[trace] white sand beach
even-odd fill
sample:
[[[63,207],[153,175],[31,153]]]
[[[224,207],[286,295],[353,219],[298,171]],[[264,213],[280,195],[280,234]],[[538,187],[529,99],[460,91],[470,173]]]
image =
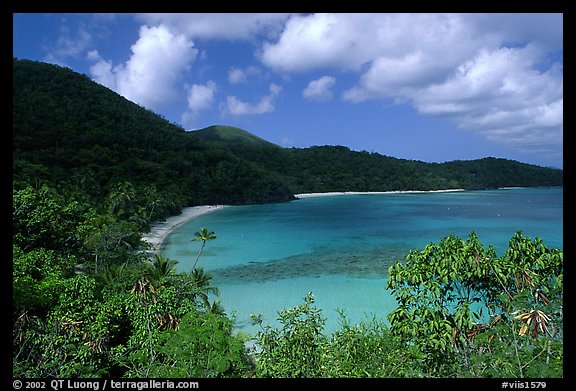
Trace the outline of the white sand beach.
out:
[[[148,252],[153,254],[157,253],[161,250],[162,245],[169,233],[182,224],[200,216],[217,210],[226,207],[226,205],[207,205],[203,206],[197,206],[185,208],[182,210],[181,214],[167,218],[165,221],[156,223],[151,226],[151,230],[141,238],[146,242],[152,245],[152,249]]]
[[[311,193],[295,194],[295,197],[300,198],[318,197],[325,196],[353,195],[360,195],[383,194],[399,194],[422,193],[429,193],[448,192],[465,191],[465,189],[443,189],[441,190],[434,190],[426,191],[416,190],[396,191],[374,192],[337,192],[315,193]]]
[[[226,205],[204,205],[185,208],[182,210],[181,214],[167,218],[165,221],[156,223],[151,226],[150,232],[143,236],[141,239],[153,246],[148,252],[154,254],[160,251],[167,236],[176,228],[182,224],[200,216],[228,206]],[[458,191],[464,191],[464,189],[445,189],[441,190],[423,191],[418,190],[398,191],[374,192],[336,192],[314,193],[295,194],[296,198],[303,198],[329,196],[350,195],[390,194],[419,193],[451,192]]]

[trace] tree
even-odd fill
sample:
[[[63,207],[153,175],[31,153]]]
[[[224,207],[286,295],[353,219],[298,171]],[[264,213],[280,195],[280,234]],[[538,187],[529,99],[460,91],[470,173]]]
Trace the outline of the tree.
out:
[[[504,256],[497,257],[492,246],[485,250],[473,231],[467,241],[452,235],[441,240],[439,244],[429,244],[421,251],[414,250],[407,255],[405,263],[397,262],[389,268],[388,287],[396,298],[399,306],[388,315],[393,334],[404,340],[407,345],[416,346],[426,355],[424,367],[429,374],[435,376],[455,376],[464,372],[469,376],[483,376],[490,370],[490,376],[525,376],[544,371],[549,376],[561,376],[561,349],[562,299],[563,263],[561,250],[547,248],[538,237],[533,241],[517,232],[511,240]],[[502,352],[500,356],[491,355],[489,364],[482,354],[488,352]],[[501,350],[501,346],[509,346],[507,353]]]
[[[12,217],[13,231],[13,242],[23,250],[28,251],[38,248],[52,249],[70,253],[79,248],[81,243],[77,240],[77,228],[80,220],[81,208],[76,202],[66,204],[54,190],[43,184],[39,189],[33,189],[30,185],[21,190],[13,189],[13,213]]]
[[[112,189],[108,197],[108,201],[109,209],[110,213],[123,214],[129,214],[128,210],[130,207],[131,203],[136,196],[136,192],[134,186],[131,182],[125,181],[126,182],[119,183]]]
[[[133,223],[122,220],[118,220],[111,214],[99,214],[90,213],[84,223],[82,229],[82,233],[84,236],[84,245],[90,250],[94,257],[94,273],[98,274],[100,264],[103,264],[104,270],[108,264],[125,262],[130,257],[130,253],[136,240],[135,236],[138,237],[137,228]]]
[[[304,303],[290,309],[285,309],[278,312],[278,319],[282,326],[280,329],[274,329],[269,326],[262,326],[262,315],[250,314],[253,322],[262,328],[256,335],[256,342],[260,348],[257,363],[258,376],[267,377],[292,377],[305,378],[322,376],[323,370],[322,360],[326,339],[323,332],[326,319],[322,315],[322,310],[314,307],[314,295],[310,291],[304,299]]]
[[[190,275],[192,281],[193,287],[192,291],[195,298],[199,298],[201,303],[205,306],[205,308],[210,310],[212,309],[216,310],[220,307],[215,302],[213,306],[210,305],[209,300],[209,293],[219,297],[219,291],[217,287],[212,284],[212,276],[209,274],[204,272],[204,268],[194,268]]]
[[[205,245],[208,240],[212,240],[217,238],[213,231],[208,231],[208,229],[206,228],[201,228],[201,230],[193,234],[197,237],[191,240],[196,241],[202,241],[202,244],[196,259],[194,263],[190,272],[191,274],[195,268],[198,261],[201,255]]]
[[[147,264],[147,271],[153,282],[157,284],[166,278],[167,278],[176,274],[176,270],[175,267],[178,263],[178,261],[172,260],[163,256],[159,255],[155,255],[154,259],[155,260]]]
[[[225,316],[211,312],[191,311],[181,319],[178,330],[168,329],[161,334],[158,351],[162,354],[160,362],[151,367],[150,377],[174,378],[179,377],[189,378],[200,377],[238,377],[244,375],[253,367],[245,345],[245,341],[241,336],[233,335],[233,322]]]

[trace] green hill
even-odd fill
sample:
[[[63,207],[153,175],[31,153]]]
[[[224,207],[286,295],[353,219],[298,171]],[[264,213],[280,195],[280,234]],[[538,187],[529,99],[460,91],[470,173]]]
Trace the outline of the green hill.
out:
[[[119,185],[129,183],[144,200],[151,193],[163,200],[150,218],[173,213],[188,205],[260,203],[293,200],[293,194],[306,192],[347,191],[430,190],[449,188],[482,189],[509,186],[563,186],[563,171],[531,165],[504,159],[488,158],[469,161],[457,161],[440,164],[394,158],[374,153],[353,151],[343,146],[321,146],[306,148],[283,148],[239,128],[217,125],[196,131],[188,132],[82,75],[65,68],[45,63],[13,59],[13,179],[16,187],[45,183],[65,194],[81,194],[96,205],[106,201]]]
[[[206,128],[191,132],[196,136],[208,141],[223,145],[253,148],[274,148],[279,149],[279,146],[252,134],[245,130],[235,127],[218,125],[214,125]]]
[[[13,60],[13,174],[16,185],[46,183],[65,192],[82,193],[97,203],[106,199],[113,188],[120,183],[129,182],[138,189],[152,187],[172,204],[170,212],[178,211],[182,206],[204,204],[240,204],[289,200],[294,198],[281,178],[275,178],[264,168],[222,147],[217,147],[89,79],[88,77],[59,66],[25,60]]]

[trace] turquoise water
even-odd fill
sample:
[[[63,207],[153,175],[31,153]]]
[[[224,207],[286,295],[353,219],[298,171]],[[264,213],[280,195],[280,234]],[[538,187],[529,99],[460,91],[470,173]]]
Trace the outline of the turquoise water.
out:
[[[276,325],[277,311],[302,303],[307,292],[312,292],[327,321],[325,331],[330,332],[339,327],[338,309],[343,309],[348,319],[354,323],[373,317],[384,320],[397,304],[386,288],[388,266],[412,249],[420,249],[453,233],[464,239],[474,230],[483,246],[494,245],[498,255],[503,254],[517,229],[530,238],[540,237],[549,248],[563,248],[563,188],[524,188],[463,192],[366,195],[353,195],[307,198],[287,203],[228,207],[199,217],[179,227],[167,239],[162,255],[178,261],[178,271],[189,271],[200,248],[200,243],[190,241],[202,226],[214,231],[218,239],[207,242],[198,264],[213,275],[215,285],[219,288],[221,302],[228,313],[235,315],[237,329],[253,333],[257,330],[250,323],[249,313],[262,313],[265,324]]]

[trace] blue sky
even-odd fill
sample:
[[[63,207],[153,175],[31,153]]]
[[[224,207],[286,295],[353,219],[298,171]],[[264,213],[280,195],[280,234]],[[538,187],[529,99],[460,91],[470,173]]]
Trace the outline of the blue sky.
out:
[[[563,15],[531,13],[513,14],[393,14],[389,13],[275,14],[37,14],[13,14],[13,53],[14,57],[60,64],[81,73],[188,130],[198,129],[217,124],[239,127],[284,147],[307,147],[313,145],[340,145],[399,158],[435,162],[475,159],[489,156],[500,157],[543,166],[563,167]]]

